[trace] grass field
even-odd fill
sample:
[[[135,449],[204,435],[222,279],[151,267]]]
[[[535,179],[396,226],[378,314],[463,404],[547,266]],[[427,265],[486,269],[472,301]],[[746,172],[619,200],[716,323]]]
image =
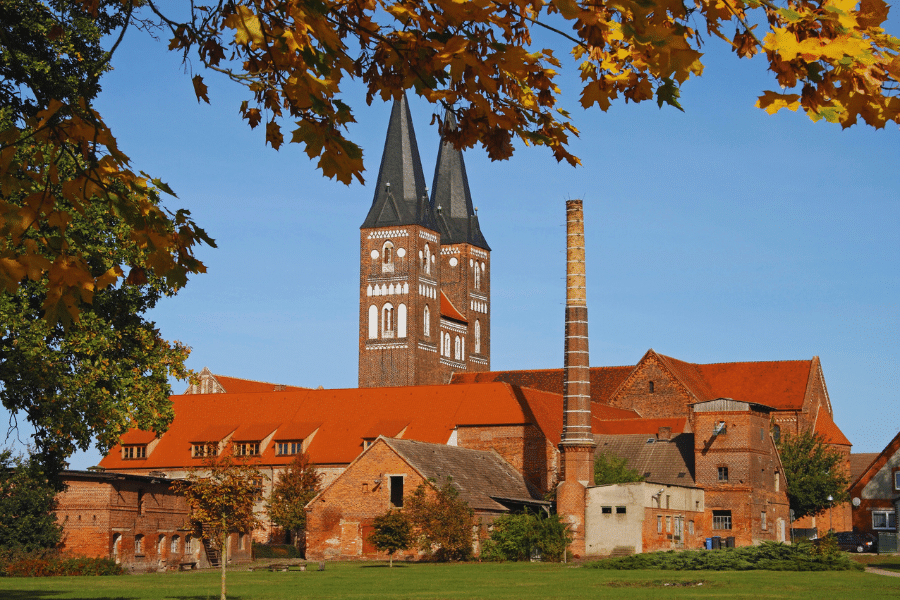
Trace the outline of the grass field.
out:
[[[856,572],[796,573],[759,571],[740,572],[603,571],[556,564],[507,563],[503,564],[402,564],[389,569],[382,563],[328,563],[326,570],[305,572],[231,571],[228,575],[229,598],[236,600],[303,599],[352,599],[361,598],[434,600],[465,599],[504,599],[515,600],[564,598],[570,600],[585,598],[759,598],[871,599],[900,597],[900,578]],[[115,577],[4,578],[0,579],[0,597],[4,600],[216,600],[219,590],[218,573],[210,571],[138,575]]]

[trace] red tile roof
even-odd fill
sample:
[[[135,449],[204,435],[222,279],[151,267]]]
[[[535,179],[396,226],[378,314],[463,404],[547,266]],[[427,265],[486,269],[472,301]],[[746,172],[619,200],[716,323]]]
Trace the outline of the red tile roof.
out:
[[[827,442],[831,444],[851,446],[851,443],[844,435],[834,422],[832,417],[823,406],[819,411],[814,428],[815,432],[821,434]]]
[[[468,323],[467,319],[458,311],[443,291],[441,291],[440,306],[440,310],[441,316],[453,320],[463,323]]]
[[[403,420],[394,420],[380,421],[372,426],[362,437],[365,439],[374,439],[381,435],[392,438],[397,437],[400,432],[410,423],[408,418]]]
[[[504,371],[470,373],[460,373],[454,374],[451,380],[451,384],[466,383],[503,382],[518,386],[533,388],[562,395],[564,386],[564,369],[545,369],[543,370]],[[625,380],[635,367],[631,366],[617,366],[615,367],[594,367],[590,369],[591,389],[591,400],[596,403],[606,403],[612,395]],[[637,415],[631,411],[626,411],[632,414]]]
[[[724,397],[747,402],[754,402],[780,410],[798,410],[802,408],[812,367],[812,360],[788,361],[744,362],[695,365],[710,389],[711,397],[698,399],[705,400]]]
[[[131,429],[120,437],[120,444],[125,445],[143,445],[151,443],[156,438],[156,434],[152,432],[148,432],[135,429]]]
[[[661,427],[669,427],[673,436],[682,433],[690,432],[686,418],[677,418],[637,419],[613,420],[603,420],[595,418],[592,421],[592,430],[595,435],[614,435],[645,434],[649,436],[655,436]]]
[[[215,379],[226,391],[226,393],[253,393],[277,391],[297,391],[307,389],[302,387],[279,384],[232,377],[221,375],[214,375]]]
[[[253,442],[262,441],[278,428],[279,423],[265,423],[251,422],[240,426],[231,438],[236,441]]]
[[[373,423],[409,420],[403,438],[445,444],[457,425],[536,423],[553,443],[558,443],[561,429],[562,400],[560,396],[536,390],[518,389],[503,383],[490,384],[421,386],[233,394],[184,395],[172,397],[176,418],[149,456],[141,464],[142,469],[177,468],[201,463],[190,457],[190,442],[220,440],[238,428],[257,424],[280,423],[272,439],[301,439],[317,431],[307,450],[313,464],[348,464],[360,453],[364,436],[372,429]],[[101,462],[101,466],[110,470],[134,468],[133,462],[124,461],[115,447]],[[269,465],[288,464],[292,456],[276,456],[274,444],[268,444],[261,452],[260,462]],[[286,430],[290,431],[289,438],[282,438]]]
[[[696,397],[698,401],[706,401],[724,397],[747,402],[757,403],[780,410],[798,410],[802,408],[814,360],[719,363],[709,364],[694,364],[656,353],[651,349],[647,354],[655,354],[661,361]],[[454,374],[450,383],[504,382],[563,394],[564,369],[504,371]],[[635,366],[591,367],[591,397],[593,402],[606,404],[634,370]]]

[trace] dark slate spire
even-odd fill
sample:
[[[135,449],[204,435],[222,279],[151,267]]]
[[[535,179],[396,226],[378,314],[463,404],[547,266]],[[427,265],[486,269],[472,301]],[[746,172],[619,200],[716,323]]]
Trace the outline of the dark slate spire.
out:
[[[399,100],[394,100],[373,202],[369,212],[361,227],[366,228],[418,224],[438,232],[437,226],[427,201],[422,201],[428,195],[407,100],[405,94]]]
[[[439,150],[432,189],[431,204],[440,228],[441,244],[468,243],[489,251],[490,249],[481,231],[471,197],[462,152],[454,148],[450,142],[443,141]],[[446,114],[445,126],[455,130],[456,122],[452,112],[448,110]]]

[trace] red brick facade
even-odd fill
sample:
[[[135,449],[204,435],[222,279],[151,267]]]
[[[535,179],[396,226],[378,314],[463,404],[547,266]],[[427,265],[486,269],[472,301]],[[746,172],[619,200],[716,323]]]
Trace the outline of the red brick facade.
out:
[[[490,253],[469,244],[440,245],[440,233],[418,225],[361,229],[360,249],[359,372],[359,387],[376,387],[443,384],[448,383],[453,373],[488,371],[490,366]],[[445,315],[447,299],[451,302],[454,310],[452,315]]]
[[[525,425],[461,426],[457,428],[457,443],[460,447],[488,451],[495,451],[520,472],[528,482],[543,493],[551,491],[557,485],[557,476],[560,466],[559,451],[534,423]]]
[[[173,569],[192,563],[199,567],[209,566],[202,542],[188,525],[189,512],[185,499],[171,490],[169,480],[131,475],[74,471],[61,474],[68,488],[57,496],[57,519],[63,526],[62,551],[68,555],[112,558],[131,571],[143,572]],[[251,552],[249,535],[232,534],[229,549],[231,562],[249,561]]]

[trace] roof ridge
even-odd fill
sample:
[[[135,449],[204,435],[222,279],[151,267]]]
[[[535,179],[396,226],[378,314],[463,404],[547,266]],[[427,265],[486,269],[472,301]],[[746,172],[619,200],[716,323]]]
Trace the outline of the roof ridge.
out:
[[[242,381],[246,381],[256,383],[262,383],[274,385],[288,385],[291,387],[295,387],[305,389],[311,389],[306,387],[269,381],[252,379],[241,377],[237,377],[229,375],[219,374],[215,374],[211,373],[215,378],[223,377],[231,379],[237,379]]]

